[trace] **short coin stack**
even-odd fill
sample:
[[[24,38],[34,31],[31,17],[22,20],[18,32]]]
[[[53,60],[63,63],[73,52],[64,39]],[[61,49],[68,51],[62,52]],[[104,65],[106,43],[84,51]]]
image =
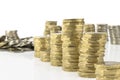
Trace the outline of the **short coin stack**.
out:
[[[78,67],[79,65],[79,72],[78,70],[79,76],[83,77],[94,78],[95,76],[95,69],[94,64],[97,63],[102,63],[105,61],[103,60],[105,48],[106,38],[107,37],[106,33],[100,33],[90,32],[86,32],[88,33],[84,33],[82,38],[81,45],[80,50],[79,48],[80,52],[79,61]]]
[[[64,71],[71,71],[69,72],[77,71],[78,69],[78,57],[79,59],[78,47],[80,36],[82,32],[79,32],[82,30],[83,26],[82,26],[84,23],[84,19],[65,19],[63,20],[62,33],[62,37],[61,35],[62,43],[62,53],[63,53],[62,57],[63,55],[62,60],[62,67]],[[76,30],[76,26],[79,30],[77,32]]]
[[[38,58],[40,58],[41,54],[41,53],[39,52],[44,51],[46,50],[45,37],[34,37],[34,49],[35,53],[34,56]]]
[[[62,64],[62,44],[61,37],[61,33],[52,33],[51,36],[50,47],[51,45],[50,59],[51,65],[54,66],[61,66]]]
[[[95,25],[93,24],[85,24],[84,27],[84,32],[95,32]]]
[[[51,28],[56,26],[57,25],[57,21],[46,21],[45,28],[44,35],[50,35],[50,30]]]
[[[115,44],[116,46],[116,44],[119,45],[120,45],[120,25],[115,25],[117,26],[109,26],[109,31],[111,44]]]
[[[106,24],[97,24],[97,32],[107,32],[108,25]]]
[[[44,62],[50,62],[50,36],[48,34],[45,38],[45,40],[44,40],[46,44],[46,50],[42,51],[41,52],[41,56],[40,60]]]
[[[120,62],[116,62],[108,61],[110,62],[105,62],[105,64],[95,64],[96,71],[95,72],[96,76],[96,80],[120,80]]]
[[[41,56],[40,54],[41,57],[40,58],[41,61],[46,62],[50,62],[50,53],[46,50],[44,51],[40,51]]]

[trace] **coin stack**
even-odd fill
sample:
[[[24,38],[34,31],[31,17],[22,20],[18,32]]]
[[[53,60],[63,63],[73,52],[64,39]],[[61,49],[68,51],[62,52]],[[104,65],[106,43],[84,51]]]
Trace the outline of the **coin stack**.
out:
[[[97,32],[106,32],[108,36],[110,36],[108,35],[108,31],[107,28],[108,30],[108,25],[106,24],[97,24]],[[109,39],[109,37],[107,39],[108,41]]]
[[[50,30],[50,34],[53,33],[57,33],[61,31],[61,26],[57,26],[55,25],[51,27]]]
[[[69,72],[77,71],[78,69],[78,57],[79,59],[78,45],[80,40],[78,40],[82,37],[80,37],[82,34],[83,29],[84,19],[65,19],[63,20],[62,33],[61,39],[62,41],[62,67],[64,71],[71,71]],[[78,31],[76,30],[79,29]]]
[[[40,60],[44,62],[50,62],[50,36],[48,34],[45,38],[45,40],[44,40],[46,44],[46,49],[47,50],[41,51],[41,55]]]
[[[84,33],[87,32],[95,32],[95,25],[93,24],[85,24],[84,27]]]
[[[96,80],[120,80],[120,62],[115,62],[111,61],[107,62],[109,61],[105,62],[104,64],[95,64],[96,71],[95,72],[96,76]]]
[[[119,45],[120,45],[120,25],[115,25],[117,26],[109,26],[109,31],[111,44],[115,44],[116,46],[116,44]]]
[[[82,38],[81,45],[79,53],[80,54],[79,58],[79,62],[78,67],[79,65],[79,71],[78,69],[79,76],[89,78],[94,78],[95,76],[95,69],[94,64],[97,63],[103,63],[104,61],[103,57],[104,57],[105,46],[106,40],[106,33],[100,33],[90,32],[86,32],[88,33],[84,33]]]
[[[46,51],[40,51],[40,60],[44,62],[50,62],[50,55],[49,51],[45,50]]]
[[[51,39],[50,43],[51,47],[50,57],[50,61],[52,66],[61,66],[62,64],[62,44],[61,37],[61,33],[52,33],[51,35]]]
[[[45,35],[50,35],[50,30],[51,28],[56,26],[57,25],[57,21],[46,21],[45,26],[44,36]]]
[[[45,37],[34,37],[34,49],[35,53],[34,56],[38,58],[40,58],[41,54],[40,51],[45,51],[46,49],[45,41]]]
[[[105,24],[97,24],[97,32],[107,32],[107,26],[109,25]]]

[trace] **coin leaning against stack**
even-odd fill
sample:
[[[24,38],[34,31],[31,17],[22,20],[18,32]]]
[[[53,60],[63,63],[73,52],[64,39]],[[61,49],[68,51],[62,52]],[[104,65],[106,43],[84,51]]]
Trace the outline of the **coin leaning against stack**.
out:
[[[84,27],[84,33],[87,32],[95,32],[95,25],[93,24],[85,24]]]
[[[78,67],[79,65],[79,71],[78,69],[79,76],[89,78],[94,78],[95,76],[95,69],[94,64],[97,63],[104,63],[104,58],[103,60],[105,48],[106,38],[107,37],[106,33],[100,33],[90,32],[86,32],[88,33],[84,33],[82,38],[81,45],[79,51],[80,56],[79,57],[79,62]]]
[[[35,53],[34,56],[38,58],[40,58],[41,53],[39,52],[42,51],[46,50],[45,37],[34,37],[34,49]]]
[[[51,39],[50,43],[51,47],[50,56],[50,61],[52,66],[61,66],[62,64],[62,44],[61,37],[61,33],[52,33],[51,35]]]
[[[46,21],[45,26],[44,36],[45,35],[50,35],[50,30],[51,28],[56,26],[57,25],[57,21]]]
[[[119,45],[120,43],[120,25],[115,25],[113,26],[109,26],[109,28],[110,40],[111,44],[114,44],[117,45],[115,44]]]
[[[78,69],[78,56],[79,58],[78,48],[79,40],[81,37],[83,30],[84,19],[65,19],[63,20],[62,33],[61,39],[62,41],[62,67],[64,71],[71,71],[69,72],[77,71]]]
[[[95,72],[96,76],[96,80],[120,80],[120,62],[107,61],[103,64],[95,64],[96,71]]]

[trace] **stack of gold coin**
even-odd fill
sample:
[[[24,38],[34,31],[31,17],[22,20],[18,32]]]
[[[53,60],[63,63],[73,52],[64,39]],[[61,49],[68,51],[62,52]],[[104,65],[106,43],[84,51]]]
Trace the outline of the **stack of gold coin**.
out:
[[[50,55],[49,51],[45,50],[46,51],[40,51],[41,56],[40,54],[41,57],[40,58],[41,61],[46,62],[50,62]]]
[[[63,20],[62,33],[61,39],[62,41],[62,55],[63,53],[62,58],[62,67],[64,71],[71,71],[69,72],[77,71],[78,69],[78,60],[79,56],[78,47],[79,42],[83,33],[82,33],[83,31],[84,19],[65,19]]]
[[[115,25],[113,26],[109,26],[109,31],[111,44],[114,44],[117,45],[115,44],[119,45],[120,43],[120,25]]]
[[[108,25],[106,24],[97,24],[97,32],[107,32]]]
[[[95,76],[95,69],[94,64],[97,63],[103,63],[104,61],[103,57],[104,57],[105,46],[107,34],[105,33],[100,32],[102,33],[88,32],[86,33],[84,33],[82,38],[81,45],[79,51],[80,49],[79,54],[80,54],[79,58],[79,62],[78,67],[79,65],[79,71],[78,69],[79,76],[83,77],[94,78]]]
[[[35,53],[34,56],[38,58],[40,58],[40,53],[41,55],[40,51],[42,51],[46,50],[45,37],[34,37],[34,49]]]
[[[44,40],[46,44],[46,49],[47,50],[41,51],[41,55],[40,60],[44,62],[50,62],[50,36],[48,34],[45,38],[45,40]]]
[[[61,37],[61,33],[52,33],[51,35],[51,39],[50,43],[51,47],[50,57],[50,61],[52,66],[61,66],[62,64],[62,44]]]
[[[55,25],[50,28],[50,33],[57,33],[61,31],[61,29],[62,31],[61,26],[57,26]]]
[[[45,35],[50,35],[50,30],[51,28],[56,26],[57,25],[57,21],[46,21],[45,26],[44,36]]]
[[[103,64],[95,64],[95,68],[96,68],[95,72],[96,76],[96,80],[120,80],[120,62],[106,61],[108,62],[106,62]]]
[[[50,52],[51,47],[50,46],[50,35],[48,35],[45,37],[46,47],[49,52]]]
[[[95,25],[93,24],[85,24],[84,27],[84,32],[95,32]]]

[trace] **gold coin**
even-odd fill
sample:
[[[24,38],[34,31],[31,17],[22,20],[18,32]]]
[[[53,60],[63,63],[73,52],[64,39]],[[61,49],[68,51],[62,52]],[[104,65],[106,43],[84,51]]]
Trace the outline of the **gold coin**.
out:
[[[87,78],[95,78],[96,77],[95,73],[88,73],[82,72],[78,72],[79,76]]]

